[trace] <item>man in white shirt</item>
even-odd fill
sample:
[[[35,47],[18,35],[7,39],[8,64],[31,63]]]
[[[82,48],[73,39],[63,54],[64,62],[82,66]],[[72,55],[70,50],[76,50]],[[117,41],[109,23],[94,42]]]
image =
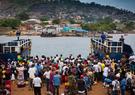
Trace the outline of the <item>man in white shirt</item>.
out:
[[[102,65],[100,64],[102,64],[100,60],[99,60],[98,64],[99,68],[99,79],[101,82],[103,74],[102,69]]]
[[[62,73],[62,68],[64,64],[62,60],[59,60],[59,65],[58,63],[59,67],[59,72]]]
[[[103,76],[108,77],[109,71],[110,71],[108,67],[105,67],[103,71]]]
[[[107,65],[103,70],[103,81],[104,83],[105,78],[107,78],[110,71],[109,67]]]
[[[47,72],[46,70],[43,76],[45,77],[46,87],[47,91],[49,91],[49,84],[50,76],[50,72],[51,72],[49,68],[47,68]]]
[[[29,69],[28,71],[29,75],[29,80],[31,89],[33,87],[32,84],[33,79],[35,78],[36,68],[34,67],[34,63]]]
[[[93,67],[94,67],[95,74],[94,72],[95,78],[96,83],[99,79],[99,76],[100,68],[98,64],[96,62]]]
[[[38,77],[35,73],[35,78],[33,80],[34,91],[34,95],[41,95],[41,88],[42,82],[40,77]]]
[[[119,95],[120,87],[120,83],[117,78],[116,76],[115,80],[112,81],[112,88],[113,86],[112,91],[112,95]]]

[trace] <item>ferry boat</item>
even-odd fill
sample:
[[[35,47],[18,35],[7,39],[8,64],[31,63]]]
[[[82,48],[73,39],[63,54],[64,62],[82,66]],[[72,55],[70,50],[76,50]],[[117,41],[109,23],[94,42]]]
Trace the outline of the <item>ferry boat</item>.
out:
[[[91,52],[93,52],[99,59],[103,59],[104,58],[106,54],[110,56],[111,60],[112,59],[118,60],[117,61],[121,59],[123,55],[126,55],[128,57],[134,54],[133,51],[133,50],[130,45],[129,45],[125,43],[124,44],[124,39],[122,38],[118,41],[113,41],[108,39],[108,38],[104,40],[100,37],[92,37],[91,40]]]
[[[15,40],[8,42],[4,43],[0,43],[0,59],[4,61],[8,61],[8,59],[15,60],[17,60],[19,55],[20,57],[24,58],[28,58],[30,56],[31,50],[31,39],[19,39],[19,36],[17,40]]]

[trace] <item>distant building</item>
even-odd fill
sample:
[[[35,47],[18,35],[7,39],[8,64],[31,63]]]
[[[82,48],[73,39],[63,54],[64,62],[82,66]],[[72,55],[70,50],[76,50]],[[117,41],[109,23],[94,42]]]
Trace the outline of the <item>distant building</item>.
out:
[[[43,21],[43,23],[47,23],[51,25],[52,23],[52,21]]]
[[[66,26],[74,28],[81,28],[81,25],[79,24],[67,24]]]
[[[62,31],[63,28],[59,25],[48,25],[44,27],[42,32],[54,33],[58,33]]]
[[[63,27],[63,32],[72,32],[79,29],[82,29],[80,24],[68,24]]]
[[[41,21],[37,19],[29,19],[25,21],[22,21],[22,23],[33,24],[41,24]]]
[[[28,29],[28,25],[24,24],[22,24],[19,26],[19,30],[22,31],[27,31]]]
[[[22,21],[22,25],[20,26],[20,30],[24,31],[27,30],[32,30],[37,32],[43,28],[41,24],[42,22],[40,20],[36,19],[28,19],[30,20]]]
[[[82,29],[81,25],[79,24],[69,24],[63,27],[63,32],[84,32],[82,33],[87,32],[89,31]]]
[[[42,25],[38,24],[35,24],[34,26],[34,30],[37,32],[39,32],[43,29]]]
[[[120,20],[116,19],[112,22],[115,23],[120,23]]]

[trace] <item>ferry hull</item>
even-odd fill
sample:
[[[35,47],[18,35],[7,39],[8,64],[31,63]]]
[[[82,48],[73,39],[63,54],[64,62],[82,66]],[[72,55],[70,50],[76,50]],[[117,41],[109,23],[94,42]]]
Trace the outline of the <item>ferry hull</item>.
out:
[[[23,58],[25,59],[29,58],[31,51],[28,49],[24,49],[26,50],[22,50],[24,51],[20,53],[22,54],[19,54],[16,52],[12,53],[8,53],[0,54],[0,59],[6,62],[9,60],[7,59],[14,60],[18,61],[18,55],[19,55]]]
[[[6,62],[7,60],[8,62],[8,59],[12,60],[16,60],[17,62],[17,53],[6,53],[4,54],[0,54],[0,59]]]
[[[117,60],[117,61],[121,59],[123,54],[121,53],[112,53],[114,52],[108,54],[111,59],[113,59]],[[99,50],[94,49],[94,53],[101,61],[106,55],[107,54]]]
[[[108,54],[111,59],[115,59],[117,61],[121,59],[123,55],[126,55],[127,58],[130,58],[128,57],[134,54],[134,53],[131,47],[132,46],[130,46],[126,44],[124,44],[123,47],[123,52],[121,53],[117,52],[119,53],[112,52]],[[107,54],[102,51],[103,50],[94,49],[94,53],[99,59],[103,59],[106,55]]]

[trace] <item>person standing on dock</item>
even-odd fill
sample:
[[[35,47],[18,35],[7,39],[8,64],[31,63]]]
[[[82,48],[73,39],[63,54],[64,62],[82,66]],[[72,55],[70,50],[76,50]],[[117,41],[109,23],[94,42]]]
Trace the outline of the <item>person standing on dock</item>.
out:
[[[124,38],[122,34],[121,37],[119,40],[120,41],[123,43],[124,43]]]
[[[29,75],[29,79],[30,87],[33,88],[32,83],[33,79],[35,78],[36,68],[35,69],[34,64],[32,64],[28,71]]]
[[[113,86],[112,91],[112,95],[119,95],[120,89],[120,82],[118,81],[119,77],[115,76],[115,78],[112,82],[112,88]]]
[[[59,73],[58,72],[57,70],[56,73],[53,77],[53,81],[54,91],[53,95],[59,95],[59,89],[61,82],[61,77]]]
[[[120,82],[121,91],[121,95],[125,95],[127,83],[125,75]]]
[[[46,87],[47,91],[49,91],[49,87],[50,75],[51,71],[50,68],[47,68],[47,69],[43,75],[45,77]]]
[[[104,40],[105,41],[107,37],[106,37],[105,33],[102,33],[101,36],[102,41],[104,44]]]
[[[34,93],[34,95],[41,95],[41,90],[42,82],[40,76],[39,78],[37,74],[35,74],[35,78],[33,80]]]

